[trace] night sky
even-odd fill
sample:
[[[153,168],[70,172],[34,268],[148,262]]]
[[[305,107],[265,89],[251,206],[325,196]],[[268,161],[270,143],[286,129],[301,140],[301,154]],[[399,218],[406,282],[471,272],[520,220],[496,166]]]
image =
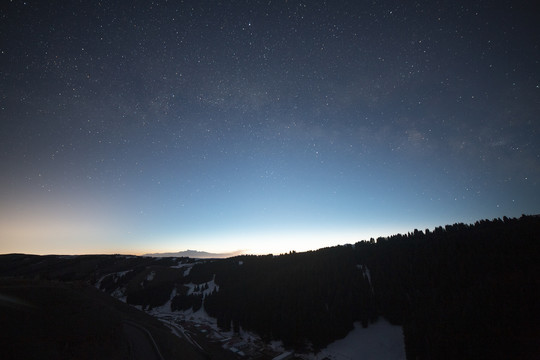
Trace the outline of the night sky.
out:
[[[533,7],[510,1],[266,1],[12,1],[2,5],[0,24],[0,253],[14,252],[71,254],[88,253],[143,253],[192,249],[214,252],[276,253],[307,250],[453,223],[540,213],[540,17]]]

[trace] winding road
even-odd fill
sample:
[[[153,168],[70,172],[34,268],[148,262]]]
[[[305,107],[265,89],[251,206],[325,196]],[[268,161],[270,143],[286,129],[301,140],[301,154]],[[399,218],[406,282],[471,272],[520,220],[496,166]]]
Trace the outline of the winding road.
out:
[[[155,342],[150,333],[144,328],[134,323],[128,322],[123,322],[123,330],[129,342],[130,346],[131,360],[163,360],[163,359]]]

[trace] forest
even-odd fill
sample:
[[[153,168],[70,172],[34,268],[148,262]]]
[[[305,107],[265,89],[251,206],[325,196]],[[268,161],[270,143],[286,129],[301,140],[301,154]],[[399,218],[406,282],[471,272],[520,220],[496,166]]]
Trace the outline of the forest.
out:
[[[407,359],[532,358],[539,354],[540,326],[540,216],[523,216],[518,219],[483,220],[471,225],[457,224],[382,238],[310,252],[277,256],[247,256],[213,263],[216,280],[221,289],[207,297],[204,302],[206,311],[217,318],[221,326],[236,330],[241,327],[255,331],[269,339],[282,339],[287,345],[299,348],[311,343],[315,351],[352,330],[354,321],[360,321],[366,327],[380,316],[403,328]]]
[[[215,317],[220,328],[237,332],[241,329],[253,331],[266,340],[282,340],[285,346],[300,352],[315,352],[347,334],[358,320],[366,328],[382,316],[393,324],[402,326],[407,359],[479,359],[536,358],[540,351],[540,216],[524,216],[519,217],[477,221],[473,224],[457,224],[422,230],[306,252],[259,256],[240,256],[226,259],[200,260],[185,258],[157,258],[111,255],[64,256],[0,255],[0,274],[4,277],[25,277],[72,282],[87,282],[112,295],[146,310],[169,303],[171,311],[196,310],[203,308],[210,316]]]

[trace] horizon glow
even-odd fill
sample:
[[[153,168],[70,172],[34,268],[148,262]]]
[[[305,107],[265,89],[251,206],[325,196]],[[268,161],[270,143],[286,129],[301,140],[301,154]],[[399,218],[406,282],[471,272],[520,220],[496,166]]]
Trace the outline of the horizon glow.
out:
[[[537,28],[533,9],[498,2],[488,9],[480,2],[460,0],[449,8],[442,4],[415,6],[387,1],[347,3],[317,1],[300,5],[294,2],[198,3],[157,2],[151,7],[124,1],[93,4],[61,4],[11,2],[1,9],[0,54],[0,253],[20,252],[44,254],[121,253],[137,254],[191,250],[228,253],[241,250],[258,254],[303,251],[455,223],[540,213],[540,82],[537,39],[532,36]]]

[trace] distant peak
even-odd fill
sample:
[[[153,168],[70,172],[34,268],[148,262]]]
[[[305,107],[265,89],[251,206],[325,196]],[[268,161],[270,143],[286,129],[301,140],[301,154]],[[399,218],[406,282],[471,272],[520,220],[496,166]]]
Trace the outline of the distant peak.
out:
[[[189,249],[185,251],[174,252],[170,253],[151,253],[145,254],[142,256],[161,257],[185,257],[205,259],[210,258],[226,258],[241,255],[244,253],[242,250],[240,250],[228,253],[211,253],[203,251],[193,250]]]

